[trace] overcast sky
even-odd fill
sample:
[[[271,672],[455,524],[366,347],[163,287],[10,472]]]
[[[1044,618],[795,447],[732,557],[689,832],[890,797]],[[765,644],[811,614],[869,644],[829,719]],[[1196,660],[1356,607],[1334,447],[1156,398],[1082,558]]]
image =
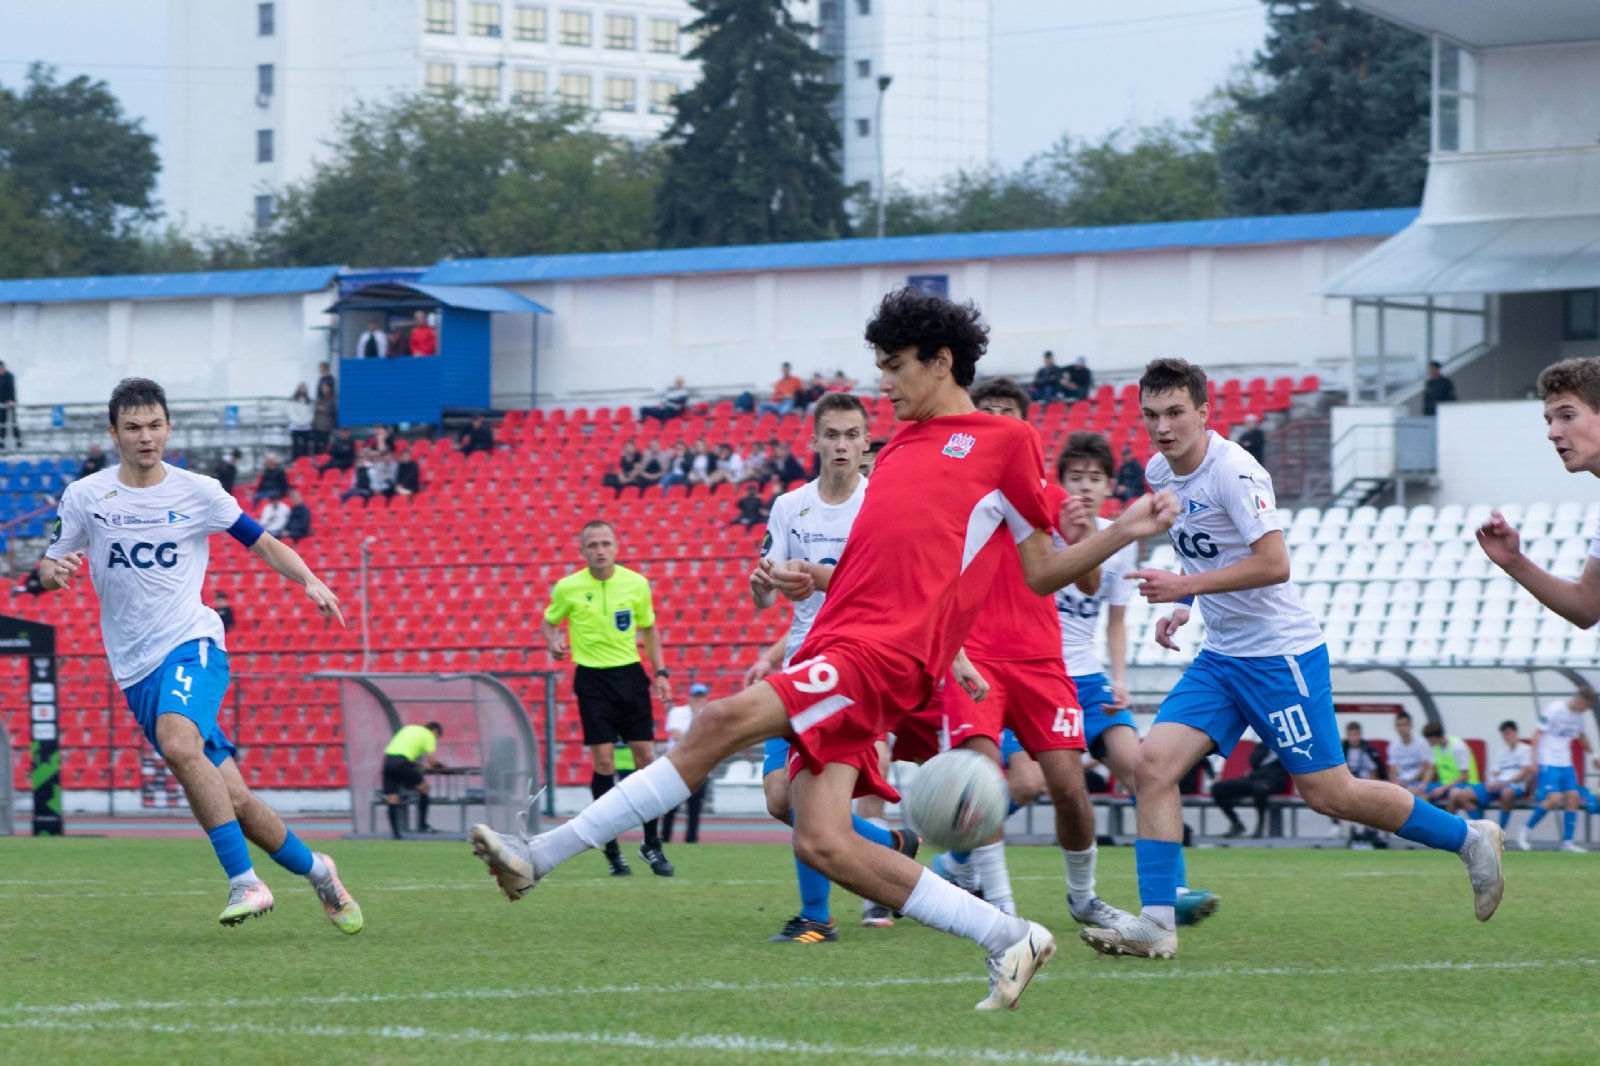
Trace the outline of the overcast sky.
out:
[[[1118,127],[1187,116],[1197,101],[1259,47],[1265,32],[1265,6],[1258,0],[992,0],[992,145],[996,162],[1008,168],[1047,148],[1066,132],[1077,138],[1096,138]],[[165,110],[163,0],[0,0],[0,83],[18,85],[30,60],[53,62],[68,78],[81,72],[107,81],[130,114],[144,117],[149,131],[161,135]]]

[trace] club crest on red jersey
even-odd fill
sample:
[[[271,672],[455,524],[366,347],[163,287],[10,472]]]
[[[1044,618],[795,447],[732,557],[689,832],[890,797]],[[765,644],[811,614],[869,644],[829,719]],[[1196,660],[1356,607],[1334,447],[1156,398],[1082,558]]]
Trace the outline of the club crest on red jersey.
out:
[[[953,434],[942,450],[943,455],[958,459],[965,459],[976,443],[976,438],[969,434],[957,432]]]

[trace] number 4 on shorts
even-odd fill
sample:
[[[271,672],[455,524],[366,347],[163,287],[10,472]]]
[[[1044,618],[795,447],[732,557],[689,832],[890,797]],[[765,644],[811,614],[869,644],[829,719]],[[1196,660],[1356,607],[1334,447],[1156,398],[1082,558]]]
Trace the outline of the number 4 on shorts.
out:
[[[1070,739],[1081,734],[1081,711],[1077,708],[1063,708],[1057,707],[1056,717],[1050,730]]]

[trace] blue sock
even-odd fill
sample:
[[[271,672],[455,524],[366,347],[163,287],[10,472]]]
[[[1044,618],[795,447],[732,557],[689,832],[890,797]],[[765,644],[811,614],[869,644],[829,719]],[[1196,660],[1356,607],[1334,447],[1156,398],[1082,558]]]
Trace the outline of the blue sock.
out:
[[[801,903],[800,917],[825,924],[831,916],[830,907],[831,884],[828,879],[796,858],[795,863]]]
[[[1526,829],[1530,831],[1539,824],[1548,812],[1543,806],[1536,806],[1530,818]]]
[[[1010,800],[1008,808],[1007,817],[1022,809],[1021,805],[1020,805],[1013,800]]]
[[[1135,850],[1138,884],[1141,902],[1145,906],[1175,906],[1179,871],[1182,860],[1182,847],[1181,842],[1138,839],[1135,843]]]
[[[1512,812],[1503,808],[1499,812],[1498,819],[1500,827],[1504,829],[1508,826],[1509,820]]]
[[[1176,885],[1181,888],[1188,888],[1188,883],[1186,869],[1186,860],[1183,849],[1180,844],[1176,859]]]
[[[1419,797],[1413,797],[1413,809],[1407,820],[1397,832],[1401,838],[1436,849],[1457,853],[1465,843],[1469,829],[1466,822],[1428,803]]]
[[[250,871],[253,865],[249,855],[248,845],[237,820],[232,820],[206,832],[220,863],[227,874],[231,878]]]
[[[306,845],[290,831],[286,830],[286,839],[281,848],[269,856],[272,860],[292,873],[303,876],[309,873],[313,864],[313,855]]]
[[[852,815],[852,824],[856,834],[874,843],[891,848],[895,846],[893,835],[891,831],[857,815]]]
[[[1570,810],[1563,812],[1563,817],[1562,840],[1568,843],[1574,839],[1577,817],[1576,812]]]
[[[970,861],[970,851],[952,851],[948,853],[951,859],[957,863],[965,865]]]

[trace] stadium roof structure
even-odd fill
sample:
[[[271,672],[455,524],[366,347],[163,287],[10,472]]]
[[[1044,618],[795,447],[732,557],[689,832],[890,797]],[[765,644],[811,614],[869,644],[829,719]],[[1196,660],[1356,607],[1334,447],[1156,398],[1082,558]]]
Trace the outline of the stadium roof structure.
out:
[[[1326,296],[1358,298],[1369,297],[1422,296],[1555,291],[1600,287],[1600,215],[1418,223],[1382,244],[1330,279],[1322,288]]]
[[[934,263],[960,260],[1098,254],[1190,247],[1217,247],[1393,236],[1417,219],[1417,209],[1407,208],[1301,215],[1249,217],[1087,228],[1066,228],[612,253],[479,259],[441,260],[422,276],[422,284],[477,285],[615,277],[792,270],[883,264]]]
[[[552,314],[550,309],[536,302],[506,290],[487,286],[425,284],[418,282],[396,282],[390,281],[367,285],[348,294],[327,310],[356,310],[364,307],[415,306],[423,302],[432,302],[452,309],[493,313],[517,313]]]
[[[0,281],[0,304],[41,303],[260,296],[318,292],[330,288],[343,267],[325,266],[189,273],[31,279]]]
[[[1353,5],[1378,17],[1428,35],[1438,34],[1468,48],[1497,48],[1600,40],[1600,6],[1592,0],[1541,0],[1519,3],[1502,0],[1405,0],[1352,0]]]

